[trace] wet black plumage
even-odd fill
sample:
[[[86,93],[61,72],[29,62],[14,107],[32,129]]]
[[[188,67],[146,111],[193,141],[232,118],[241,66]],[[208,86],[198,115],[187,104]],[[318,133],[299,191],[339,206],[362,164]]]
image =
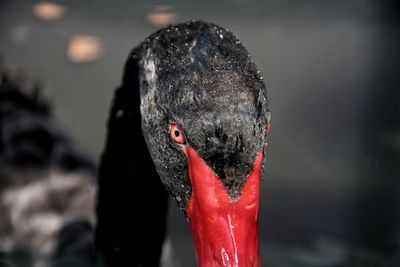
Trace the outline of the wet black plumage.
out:
[[[167,194],[159,178],[146,146],[140,126],[140,101],[139,90],[132,90],[138,87],[138,75],[124,75],[122,86],[116,90],[108,123],[108,133],[105,150],[101,160],[99,172],[99,186],[97,210],[96,246],[107,264],[111,266],[124,266],[128,262],[133,266],[159,266],[162,245],[164,241],[166,229],[165,225],[168,201]],[[137,72],[136,66],[126,66],[130,71]]]
[[[186,158],[169,137],[169,125],[175,122],[183,126],[187,140],[201,155],[221,178],[232,198],[238,197],[258,152],[266,145],[266,133],[269,120],[269,109],[265,84],[254,62],[239,40],[229,31],[217,25],[200,21],[194,21],[168,27],[154,33],[131,52],[125,66],[122,85],[116,90],[108,124],[108,137],[100,168],[98,207],[98,227],[96,231],[97,246],[110,266],[122,266],[128,261],[133,266],[156,266],[159,262],[160,249],[165,236],[165,221],[167,206],[167,191],[173,195],[181,209],[185,210],[190,199],[191,191]]]

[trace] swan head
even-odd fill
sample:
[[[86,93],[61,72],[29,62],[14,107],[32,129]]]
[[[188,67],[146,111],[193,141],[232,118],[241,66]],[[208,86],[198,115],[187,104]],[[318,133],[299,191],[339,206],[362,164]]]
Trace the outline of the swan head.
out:
[[[220,263],[225,262],[233,263],[240,258],[237,246],[254,246],[258,248],[258,241],[244,241],[239,245],[238,235],[253,236],[252,232],[247,233],[246,226],[257,228],[259,193],[259,185],[269,130],[269,106],[265,84],[256,65],[243,45],[229,30],[214,24],[198,21],[193,21],[158,30],[132,51],[125,68],[125,81],[135,82],[140,89],[140,109],[142,121],[142,131],[149,150],[162,182],[168,191],[175,199],[179,207],[186,213],[195,238],[199,262],[205,262],[204,257],[218,258]],[[220,240],[218,236],[211,237],[211,243],[202,239],[213,234],[209,231],[225,236]],[[137,73],[136,79],[128,78]]]

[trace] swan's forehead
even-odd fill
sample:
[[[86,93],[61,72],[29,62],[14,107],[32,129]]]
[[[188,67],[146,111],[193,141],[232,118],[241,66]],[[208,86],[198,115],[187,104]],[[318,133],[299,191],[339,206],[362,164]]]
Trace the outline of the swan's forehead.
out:
[[[169,103],[171,111],[178,111],[183,110],[195,112],[208,111],[218,113],[223,110],[238,113],[252,112],[254,109],[254,93],[252,89],[248,88],[241,78],[236,73],[228,72],[221,76],[215,76],[202,73],[193,72],[193,74],[196,78],[190,80],[173,82],[168,84],[168,89],[160,89],[165,92],[160,95],[168,94],[169,96],[170,103]]]
[[[213,118],[224,111],[239,118],[244,114],[251,114],[260,113],[258,104],[262,102],[263,108],[267,109],[266,96],[262,100],[259,94],[265,94],[265,86],[253,61],[246,50],[233,34],[217,26],[198,24],[194,23],[159,32],[149,42],[149,46],[143,50],[143,58],[141,62],[143,67],[141,92],[142,96],[142,113],[145,119],[149,117],[158,117],[157,112],[167,114],[170,119],[193,120],[199,117],[210,122],[219,121]]]
[[[167,83],[160,83],[157,89],[157,96],[158,106],[162,106],[162,110],[166,111],[169,121],[180,123],[188,133],[201,131],[210,135],[212,131],[219,131],[222,129],[230,135],[236,135],[241,134],[245,138],[252,138],[254,128],[260,119],[260,115],[259,96],[260,88],[248,87],[243,77],[238,72],[230,71],[222,71],[218,76],[212,73],[196,72],[194,71],[192,75],[196,77],[190,80],[175,79],[169,78],[160,80],[170,81]]]

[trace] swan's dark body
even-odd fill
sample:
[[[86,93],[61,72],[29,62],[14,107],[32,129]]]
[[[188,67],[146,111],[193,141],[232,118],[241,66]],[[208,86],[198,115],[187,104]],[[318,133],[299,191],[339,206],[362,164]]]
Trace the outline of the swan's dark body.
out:
[[[1,77],[0,84],[0,164],[5,164],[23,168],[25,167],[44,168],[54,167],[67,171],[72,171],[78,169],[95,169],[92,163],[74,149],[64,130],[60,126],[54,117],[50,101],[41,95],[40,86],[27,80],[23,73],[9,73],[0,66],[0,73]]]
[[[269,119],[269,109],[265,85],[255,64],[244,47],[232,33],[217,25],[198,21],[194,21],[158,30],[131,52],[125,66],[122,85],[116,91],[109,119],[107,144],[102,158],[99,181],[98,226],[96,233],[97,246],[110,266],[125,266],[128,261],[131,266],[158,266],[160,248],[165,236],[165,221],[167,206],[167,191],[175,197],[179,207],[183,210],[187,208],[192,192],[191,184],[188,177],[188,165],[186,158],[169,136],[169,127],[172,122],[183,126],[188,143],[194,148],[221,179],[232,199],[238,198],[258,153],[266,144],[265,138]]]
[[[22,73],[3,69],[0,63],[0,221],[0,266],[30,267],[35,266],[64,266],[65,262],[77,267],[86,266],[95,266],[97,260],[94,248],[94,215],[95,193],[95,168],[93,163],[75,149],[66,132],[61,126],[53,114],[49,99],[42,95],[39,86],[34,84]]]
[[[99,187],[97,212],[98,224],[96,230],[96,242],[97,248],[109,266],[124,266],[128,263],[132,266],[158,266],[166,230],[167,194],[159,178],[146,146],[140,126],[140,101],[139,90],[134,90],[138,82],[138,75],[129,76],[125,75],[123,85],[116,91],[109,119],[107,143],[101,162],[99,173]]]

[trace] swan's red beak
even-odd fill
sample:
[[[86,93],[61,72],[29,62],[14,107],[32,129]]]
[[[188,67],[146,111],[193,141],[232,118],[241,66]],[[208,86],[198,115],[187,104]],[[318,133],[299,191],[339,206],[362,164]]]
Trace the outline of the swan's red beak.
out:
[[[232,200],[228,194],[221,180],[193,148],[187,146],[186,150],[189,166],[189,172],[192,188],[192,195],[186,212],[191,228],[195,243],[197,260],[200,267],[257,267],[261,266],[261,262],[259,254],[258,227],[259,198],[260,194],[260,181],[262,169],[263,153],[262,149],[259,153],[238,200]]]

